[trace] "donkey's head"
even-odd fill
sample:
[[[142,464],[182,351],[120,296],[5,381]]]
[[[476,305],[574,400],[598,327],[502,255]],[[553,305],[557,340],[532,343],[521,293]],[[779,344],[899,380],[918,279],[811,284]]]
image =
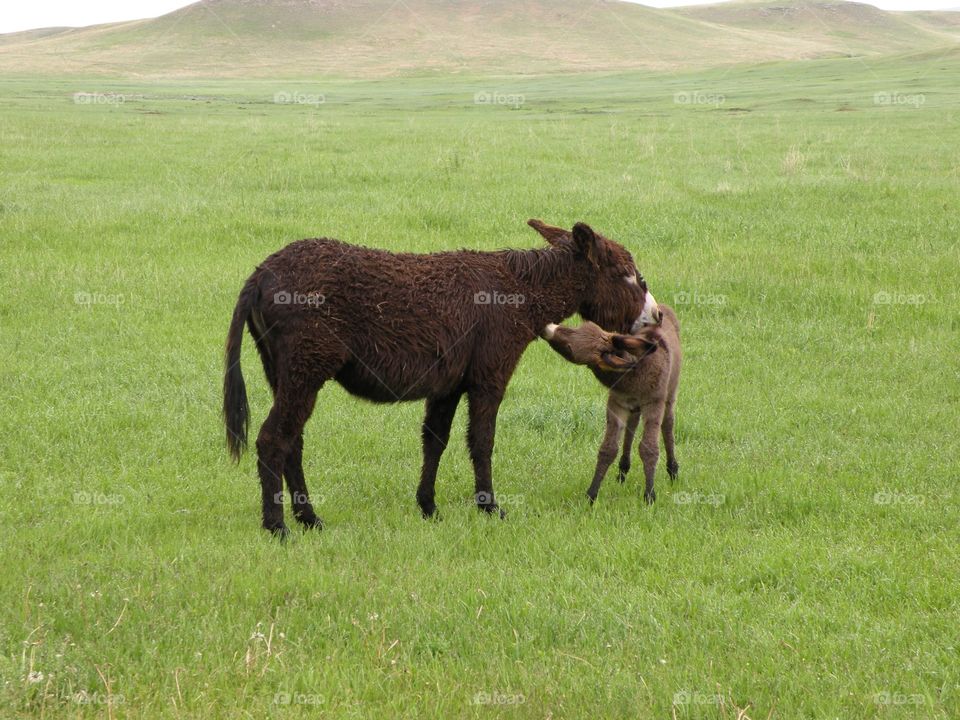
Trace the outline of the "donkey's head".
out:
[[[527,223],[553,246],[573,248],[581,265],[585,281],[585,292],[578,311],[582,317],[612,331],[629,332],[643,324],[659,324],[661,316],[658,307],[643,278],[638,272],[630,253],[621,245],[602,236],[585,223],[577,223],[571,231],[548,225],[538,220],[531,219]]]

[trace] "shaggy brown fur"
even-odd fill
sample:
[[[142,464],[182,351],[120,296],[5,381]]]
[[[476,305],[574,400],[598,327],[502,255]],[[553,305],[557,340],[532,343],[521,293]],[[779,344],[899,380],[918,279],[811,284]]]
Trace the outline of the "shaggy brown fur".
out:
[[[643,302],[631,254],[580,222],[570,232],[532,219],[529,224],[551,243],[548,248],[491,252],[458,251],[429,254],[400,254],[350,245],[326,238],[297,241],[269,257],[251,275],[240,293],[227,338],[223,404],[228,446],[236,459],[246,445],[248,414],[245,387],[238,362],[245,323],[256,343],[275,401],[257,439],[264,528],[284,535],[282,477],[286,478],[296,520],[309,527],[322,526],[310,504],[302,467],[302,433],[322,384],[332,378],[357,397],[389,403],[426,398],[426,412],[422,427],[423,465],[416,499],[425,517],[435,514],[435,477],[461,395],[469,398],[468,444],[475,473],[476,504],[487,512],[499,511],[492,488],[491,459],[497,414],[507,384],[524,350],[546,324],[559,322],[577,312],[609,329],[627,333]]]
[[[675,456],[674,433],[675,405],[682,359],[677,316],[670,307],[660,304],[661,322],[659,326],[645,327],[633,335],[607,333],[592,323],[584,323],[579,328],[549,327],[543,333],[553,349],[571,362],[590,366],[597,378],[611,389],[608,397],[606,432],[599,451],[593,480],[587,492],[592,504],[596,498],[602,481],[618,450],[621,433],[626,430],[623,452],[619,465],[619,481],[624,482],[631,465],[631,447],[641,416],[645,424],[639,447],[645,473],[645,498],[649,504],[655,501],[654,476],[659,456],[658,435],[662,432],[667,458],[667,470],[672,481],[677,477],[679,467]],[[631,353],[637,359],[632,363],[625,353]]]

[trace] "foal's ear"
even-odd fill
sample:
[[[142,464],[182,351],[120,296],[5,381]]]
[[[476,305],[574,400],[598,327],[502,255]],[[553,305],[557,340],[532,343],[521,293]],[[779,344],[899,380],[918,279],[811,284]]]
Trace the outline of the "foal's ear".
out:
[[[571,232],[562,228],[546,224],[537,219],[531,219],[526,222],[530,227],[534,229],[552,245],[556,245],[571,238]]]
[[[621,372],[626,372],[631,370],[638,364],[639,359],[628,353],[622,351],[615,353],[605,352],[601,353],[599,365],[599,369],[608,371]]]
[[[630,335],[615,334],[611,336],[611,344],[615,349],[628,352],[633,355],[639,360],[653,353],[659,345],[656,339],[647,335],[634,336]]]
[[[572,236],[575,244],[578,249],[595,267],[599,267],[600,248],[599,246],[600,240],[590,226],[582,222],[578,222],[573,226]]]

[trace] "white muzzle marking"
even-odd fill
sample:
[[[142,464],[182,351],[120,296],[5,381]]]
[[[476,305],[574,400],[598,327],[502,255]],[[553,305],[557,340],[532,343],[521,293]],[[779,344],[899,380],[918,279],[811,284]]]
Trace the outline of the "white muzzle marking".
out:
[[[646,294],[643,309],[634,324],[634,331],[645,325],[657,325],[660,321],[660,315],[658,305],[653,295],[648,291]]]

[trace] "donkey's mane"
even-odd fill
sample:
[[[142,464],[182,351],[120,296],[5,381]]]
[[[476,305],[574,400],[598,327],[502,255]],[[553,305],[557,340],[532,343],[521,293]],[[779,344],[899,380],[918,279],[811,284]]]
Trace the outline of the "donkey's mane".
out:
[[[572,255],[572,248],[565,246],[560,247],[549,247],[524,250],[507,250],[499,251],[509,268],[520,280],[539,285],[554,279],[558,271],[557,263],[550,261],[557,259],[562,255]]]

